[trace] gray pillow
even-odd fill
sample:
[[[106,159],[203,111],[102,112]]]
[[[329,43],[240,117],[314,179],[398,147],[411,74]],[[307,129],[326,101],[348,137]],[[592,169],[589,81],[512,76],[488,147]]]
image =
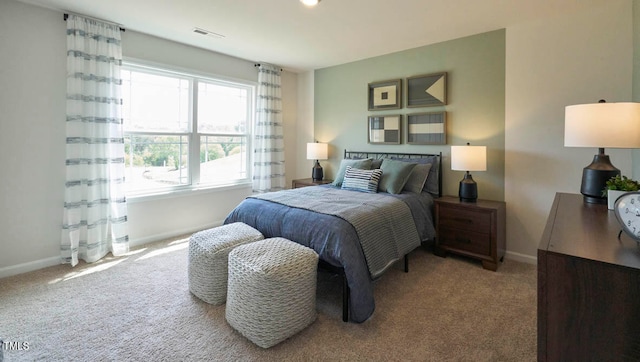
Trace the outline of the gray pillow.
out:
[[[406,162],[422,164],[431,164],[432,166],[430,170],[423,190],[428,192],[434,196],[439,196],[439,185],[438,180],[439,166],[438,162],[439,162],[438,156],[433,155],[423,158],[398,158],[392,157],[392,159]]]
[[[420,194],[423,189],[429,174],[432,164],[416,164],[416,165],[411,173],[407,182],[404,187],[404,190],[415,193]]]
[[[350,167],[360,169],[367,170],[371,170],[371,159],[343,159],[333,181],[332,185],[339,187],[341,187],[346,169],[347,166],[352,166]]]
[[[410,163],[389,159],[384,159],[381,165],[381,169],[383,173],[377,190],[393,194],[399,194],[408,180],[411,173],[416,164],[414,163]]]
[[[383,163],[383,159],[373,159],[372,162],[371,169],[379,169],[381,166],[382,161]]]

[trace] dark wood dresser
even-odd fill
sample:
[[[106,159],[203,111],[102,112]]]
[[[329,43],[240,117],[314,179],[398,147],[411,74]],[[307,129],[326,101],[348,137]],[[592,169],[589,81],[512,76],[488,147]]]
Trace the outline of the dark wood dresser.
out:
[[[640,361],[640,248],[637,243],[623,233],[618,240],[620,228],[613,211],[608,210],[606,205],[584,203],[581,195],[576,194],[558,193],[555,197],[538,251],[538,361]]]

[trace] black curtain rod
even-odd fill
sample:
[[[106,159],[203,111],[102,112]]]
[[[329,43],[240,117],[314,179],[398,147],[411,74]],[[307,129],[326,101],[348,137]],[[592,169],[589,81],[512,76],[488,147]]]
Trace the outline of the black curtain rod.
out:
[[[63,17],[64,21],[67,21],[69,14],[65,13],[64,12]],[[105,22],[107,23],[111,23],[109,22],[98,19],[96,19],[89,17],[87,17],[83,16],[83,17],[96,20],[99,21]],[[119,30],[122,32],[124,32],[127,30],[124,28],[119,26]],[[117,25],[117,24],[112,23],[112,24]]]
[[[259,67],[262,65],[259,63],[254,64],[255,67]],[[280,69],[281,73],[283,70],[281,67]]]

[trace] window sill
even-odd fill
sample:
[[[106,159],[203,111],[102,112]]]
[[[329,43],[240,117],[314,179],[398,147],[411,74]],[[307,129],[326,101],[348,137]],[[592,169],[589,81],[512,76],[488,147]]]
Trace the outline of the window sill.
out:
[[[173,190],[161,191],[153,194],[133,195],[126,195],[127,202],[132,204],[158,200],[192,196],[213,193],[225,192],[230,190],[243,189],[247,188],[250,194],[251,192],[251,182],[243,182],[245,183],[209,186],[203,186],[178,190]]]

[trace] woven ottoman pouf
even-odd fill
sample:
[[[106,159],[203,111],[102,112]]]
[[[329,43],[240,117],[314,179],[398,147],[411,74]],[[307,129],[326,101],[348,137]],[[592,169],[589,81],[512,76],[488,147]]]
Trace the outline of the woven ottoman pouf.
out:
[[[231,326],[261,348],[269,348],[292,336],[312,323],[316,318],[316,292],[318,255],[311,249],[284,238],[276,237],[244,245],[234,249],[229,255],[229,274],[226,310],[226,319]]]
[[[195,296],[208,303],[218,305],[225,303],[227,294],[228,268],[228,256],[231,250],[237,246],[264,239],[264,237],[259,231],[244,223],[237,222],[201,231],[191,235],[189,242],[188,267],[188,277],[189,289]]]

